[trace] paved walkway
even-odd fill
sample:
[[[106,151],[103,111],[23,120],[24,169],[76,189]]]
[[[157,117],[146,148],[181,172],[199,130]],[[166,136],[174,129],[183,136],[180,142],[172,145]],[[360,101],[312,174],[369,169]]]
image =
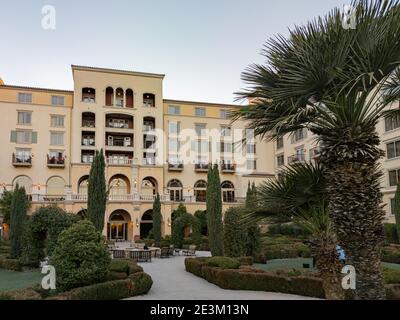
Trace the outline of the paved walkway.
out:
[[[130,298],[129,300],[296,300],[311,299],[304,297],[278,293],[274,293],[250,291],[245,291],[225,290],[185,271],[184,262],[185,257],[176,257],[168,259],[154,259],[152,263],[145,263],[141,264],[145,272],[151,275],[154,282],[152,288],[148,294],[144,296]],[[208,254],[200,252],[197,256],[205,256]]]

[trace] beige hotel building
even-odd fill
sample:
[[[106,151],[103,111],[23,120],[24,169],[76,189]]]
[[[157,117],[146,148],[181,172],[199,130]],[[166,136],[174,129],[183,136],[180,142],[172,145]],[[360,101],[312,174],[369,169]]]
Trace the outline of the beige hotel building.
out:
[[[245,124],[241,122],[230,124],[229,111],[237,106],[211,103],[167,100],[163,99],[163,83],[164,75],[90,67],[72,66],[74,90],[68,91],[7,85],[0,83],[0,136],[2,140],[0,162],[0,194],[7,190],[11,190],[17,185],[24,186],[32,202],[31,211],[41,206],[55,204],[74,214],[83,214],[87,206],[87,188],[90,166],[96,150],[104,149],[106,161],[106,180],[109,190],[104,235],[111,239],[131,240],[146,237],[152,228],[152,205],[157,192],[161,195],[163,220],[162,225],[163,235],[171,234],[171,214],[182,202],[190,213],[205,209],[208,162],[220,163],[223,209],[243,203],[249,181],[258,183],[274,177],[273,144],[252,140],[245,145],[234,143],[241,139],[235,137],[235,132],[245,132]],[[207,130],[214,130],[219,140],[215,149]],[[181,136],[184,131],[194,132],[194,136]]]
[[[78,66],[72,66],[74,90],[70,91],[5,85],[0,79],[0,135],[1,139],[0,172],[0,195],[6,190],[11,190],[18,184],[25,187],[32,203],[31,212],[42,206],[55,204],[72,213],[83,214],[87,206],[87,186],[90,167],[96,150],[104,149],[106,161],[106,180],[109,191],[104,232],[109,239],[133,240],[146,237],[152,228],[152,205],[157,192],[162,196],[162,231],[165,236],[171,234],[171,214],[182,202],[190,213],[205,209],[208,164],[212,162],[220,164],[223,209],[243,204],[249,181],[258,184],[277,175],[281,167],[301,161],[312,161],[318,157],[318,148],[312,135],[305,130],[301,130],[276,142],[265,142],[249,137],[244,122],[229,123],[229,111],[238,106],[210,103],[169,100],[163,99],[163,75],[138,72]],[[381,136],[382,148],[387,151],[387,157],[381,161],[384,173],[382,186],[388,221],[393,221],[392,204],[397,182],[400,177],[400,120],[386,119],[379,124],[378,130]],[[249,138],[245,145],[238,143],[245,135]],[[193,135],[181,134],[192,131]]]

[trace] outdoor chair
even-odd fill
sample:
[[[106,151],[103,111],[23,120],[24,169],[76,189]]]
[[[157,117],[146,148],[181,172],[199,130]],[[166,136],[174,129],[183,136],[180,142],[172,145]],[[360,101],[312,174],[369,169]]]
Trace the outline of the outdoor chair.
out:
[[[196,246],[194,245],[192,245],[187,248],[189,249],[183,249],[182,251],[183,255],[188,256],[196,256]]]
[[[124,259],[126,258],[126,254],[125,250],[112,250],[112,255],[113,259]]]
[[[169,250],[171,250],[167,247],[162,247],[164,248],[161,248],[160,258],[162,259],[167,258],[171,257],[169,255]]]

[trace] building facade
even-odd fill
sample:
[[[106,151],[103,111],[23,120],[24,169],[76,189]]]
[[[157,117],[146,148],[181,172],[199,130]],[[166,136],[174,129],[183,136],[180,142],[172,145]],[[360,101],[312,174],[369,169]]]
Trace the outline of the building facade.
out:
[[[400,117],[388,117],[380,120],[377,126],[377,131],[381,140],[380,148],[385,152],[385,156],[380,163],[383,174],[381,180],[381,188],[383,196],[383,203],[386,214],[386,222],[395,223],[394,208],[394,199],[400,177]],[[319,148],[314,135],[305,129],[301,129],[291,135],[287,135],[283,138],[278,140],[274,143],[274,151],[275,157],[274,161],[275,169],[275,174],[279,176],[279,171],[285,166],[300,162],[309,161],[315,161],[319,155]]]
[[[106,159],[106,180],[109,193],[106,212],[104,234],[110,239],[132,240],[146,237],[152,228],[152,205],[157,192],[162,196],[162,231],[165,236],[171,233],[172,212],[183,202],[190,213],[205,209],[208,163],[220,164],[223,210],[243,203],[249,181],[258,184],[275,175],[274,144],[256,140],[247,132],[245,123],[239,121],[231,124],[228,115],[237,106],[207,103],[167,100],[163,99],[163,83],[164,75],[90,67],[72,66],[74,90],[70,91],[14,86],[0,82],[0,129],[2,152],[0,159],[0,194],[7,190],[12,190],[17,185],[24,186],[32,203],[31,212],[42,206],[55,204],[70,212],[84,215],[87,207],[87,192],[89,171],[96,151],[102,149]],[[246,144],[241,143],[244,136],[248,136]]]

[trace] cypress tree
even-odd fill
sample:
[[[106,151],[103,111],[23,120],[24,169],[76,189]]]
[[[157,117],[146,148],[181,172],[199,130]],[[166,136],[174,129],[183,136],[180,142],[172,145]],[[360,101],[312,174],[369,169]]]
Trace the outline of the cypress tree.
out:
[[[261,234],[260,229],[257,222],[252,222],[246,227],[245,234],[245,256],[254,256],[260,250],[261,246]],[[245,208],[244,212],[254,212],[257,208],[257,191],[254,181],[251,186],[249,181],[246,197]]]
[[[233,258],[237,257],[241,257],[245,255],[245,242],[246,236],[240,223],[241,213],[242,213],[240,208],[231,208],[225,213],[224,226],[224,250],[225,256],[231,257]]]
[[[22,252],[22,244],[24,233],[25,228],[25,224],[27,220],[27,214],[28,202],[26,192],[24,187],[20,187],[17,185],[13,193],[11,204],[10,215],[10,228],[11,250],[11,257],[15,259],[15,258],[19,258]]]
[[[209,243],[212,255],[215,256],[223,256],[223,234],[222,211],[221,186],[218,165],[213,165],[215,166],[210,166],[208,173],[207,194],[206,198],[207,216],[207,220],[209,239]]]
[[[153,204],[153,231],[154,239],[156,243],[160,243],[161,241],[161,222],[162,218],[161,213],[161,205],[160,196],[158,193]]]
[[[105,161],[103,153],[103,149],[99,152],[97,151],[93,162],[91,167],[88,184],[88,205],[87,214],[88,218],[99,232],[103,232],[107,197],[106,185],[105,176]]]
[[[397,187],[397,189],[395,197],[395,206],[394,210],[396,225],[397,232],[397,236],[400,242],[400,182]]]

